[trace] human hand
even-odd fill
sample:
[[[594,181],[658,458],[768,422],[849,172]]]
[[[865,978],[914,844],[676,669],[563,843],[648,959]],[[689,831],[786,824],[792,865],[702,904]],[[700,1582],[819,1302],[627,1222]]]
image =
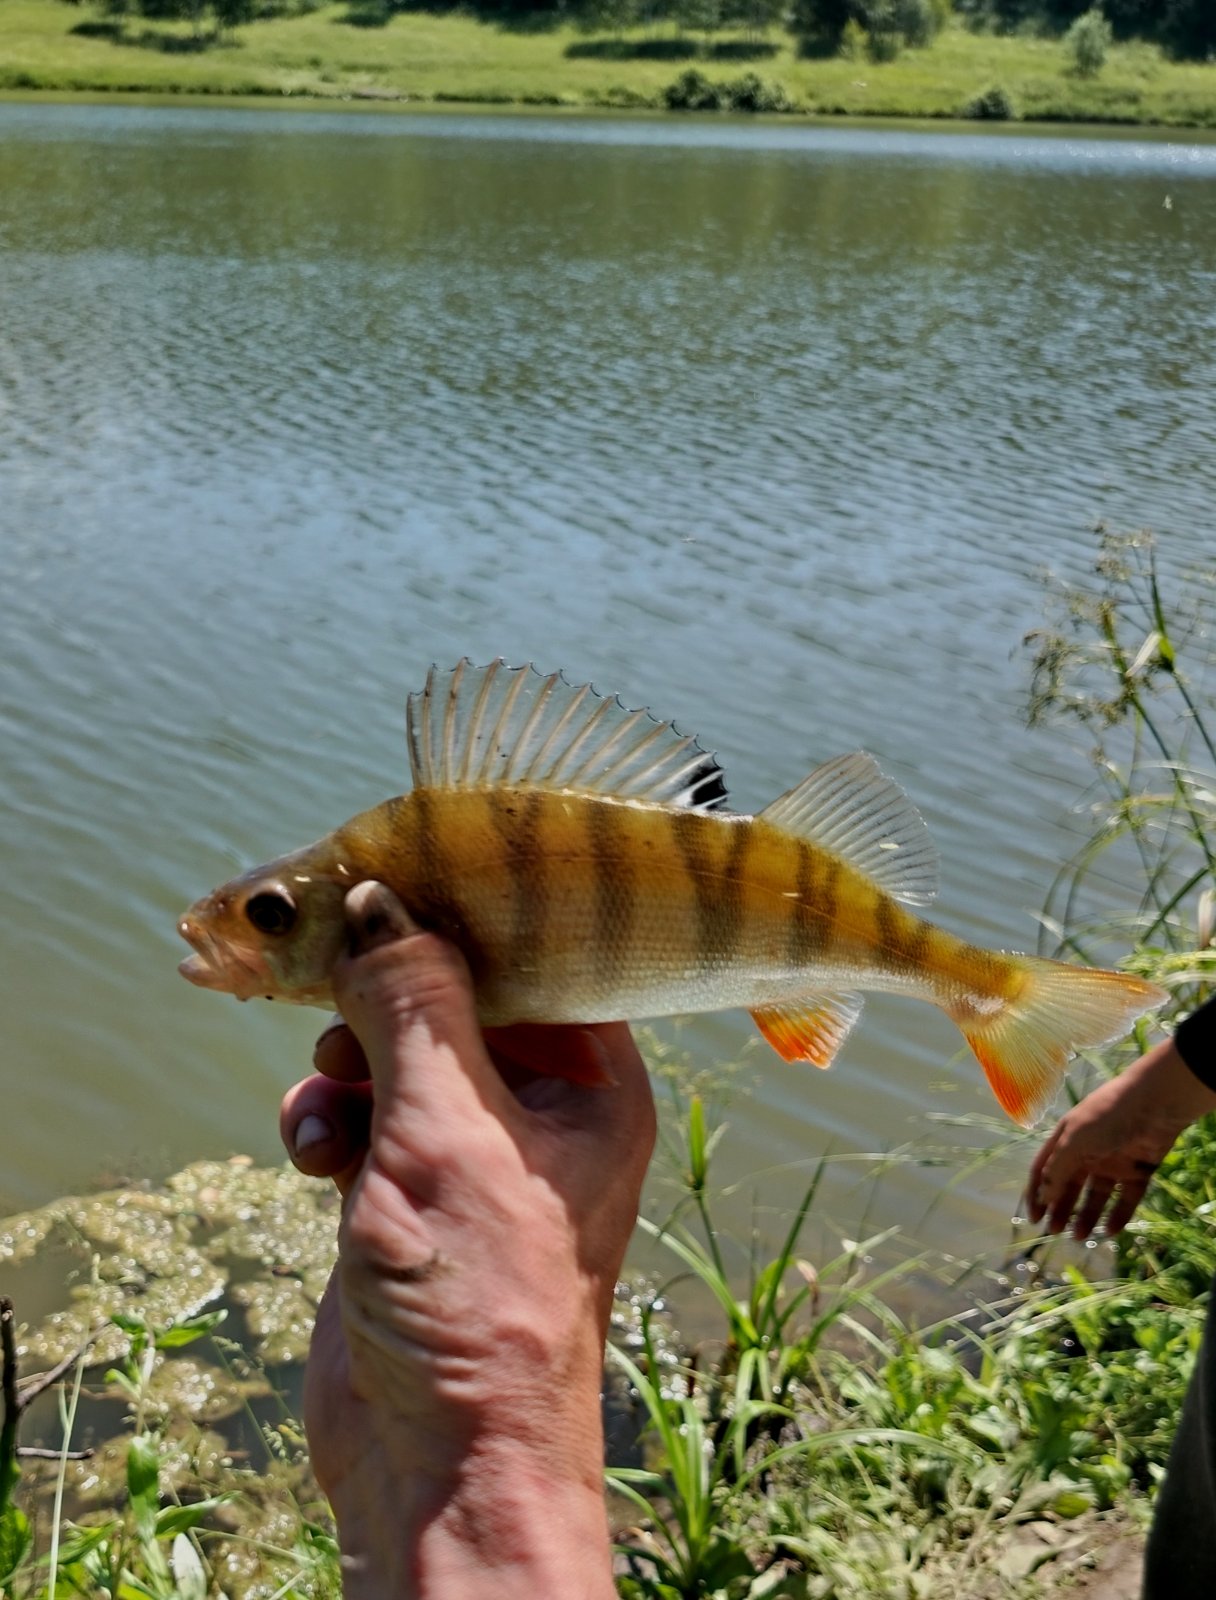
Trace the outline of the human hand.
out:
[[[592,1600],[613,1596],[603,1492],[600,1404],[604,1342],[614,1289],[654,1140],[654,1104],[644,1067],[625,1025],[479,1031],[467,968],[453,946],[416,930],[390,891],[369,882],[351,892],[346,908],[356,954],[339,961],[333,984],[346,1024],[323,1033],[314,1056],[318,1072],[288,1093],[281,1118],[285,1142],[301,1170],[335,1179],[344,1196],[338,1262],[318,1315],[306,1377],[305,1419],[315,1470],[338,1520],[348,1600],[369,1596],[419,1600],[512,1600],[547,1595]],[[536,1072],[561,1056],[612,1087],[588,1089]]]
[[[1112,1236],[1126,1226],[1144,1195],[1154,1172],[1187,1125],[1216,1107],[1216,1096],[1197,1079],[1169,1039],[1140,1057],[1119,1076],[1099,1086],[1063,1116],[1034,1160],[1028,1184],[1028,1210],[1032,1223],[1046,1219],[1048,1233],[1062,1233],[1071,1223],[1073,1237],[1081,1241],[1091,1234],[1110,1206],[1104,1229]]]

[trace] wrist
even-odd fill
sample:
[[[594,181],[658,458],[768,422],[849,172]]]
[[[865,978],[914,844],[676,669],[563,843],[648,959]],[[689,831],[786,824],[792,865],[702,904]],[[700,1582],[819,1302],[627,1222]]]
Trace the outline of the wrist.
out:
[[[1216,1094],[1189,1066],[1172,1039],[1161,1042],[1128,1068],[1124,1076],[1132,1087],[1143,1092],[1145,1115],[1151,1122],[1166,1126],[1176,1133],[1216,1109]]]
[[[597,1431],[596,1449],[574,1467],[557,1453],[547,1456],[509,1439],[472,1447],[459,1465],[442,1477],[381,1471],[361,1484],[354,1478],[335,1491],[333,1509],[338,1523],[346,1600],[536,1600],[537,1596],[562,1596],[564,1600],[614,1600],[610,1546],[602,1473],[602,1445]]]

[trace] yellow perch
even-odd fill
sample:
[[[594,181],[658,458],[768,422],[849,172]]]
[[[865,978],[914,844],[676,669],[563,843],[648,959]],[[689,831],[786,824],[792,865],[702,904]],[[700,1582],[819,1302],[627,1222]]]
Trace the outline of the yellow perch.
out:
[[[1053,1100],[1070,1056],[1118,1037],[1165,995],[1134,976],[978,949],[931,924],[907,907],[928,905],[936,889],[936,856],[919,812],[865,753],[829,761],[755,817],[730,813],[717,761],[691,738],[586,686],[497,662],[482,670],[463,662],[449,674],[430,673],[424,691],[409,698],[407,720],[414,789],[350,820],[323,840],[235,879],[193,905],[178,927],[195,951],[180,969],[195,984],[232,993],[330,1006],[330,970],[344,944],[343,897],[359,881],[376,878],[393,888],[418,922],[456,941],[470,962],[482,1023],[591,1022],[745,1007],[782,1058],[828,1066],[861,1013],[860,989],[904,993],[937,1003],[959,1024],[1005,1112],[1031,1126]]]

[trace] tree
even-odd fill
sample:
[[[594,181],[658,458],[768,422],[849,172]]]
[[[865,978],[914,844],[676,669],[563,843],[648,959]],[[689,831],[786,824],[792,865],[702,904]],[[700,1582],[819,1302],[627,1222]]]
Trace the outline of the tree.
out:
[[[763,39],[771,27],[781,21],[786,9],[786,0],[728,0],[725,10],[725,20],[741,23],[751,39],[758,41]]]
[[[942,12],[933,0],[795,0],[791,26],[798,38],[835,53],[840,49],[846,28],[851,22],[866,32],[870,54],[877,60],[892,59],[902,45],[921,46],[929,44],[938,30]]]
[[[680,28],[690,33],[700,32],[707,36],[720,27],[723,19],[722,12],[722,0],[678,0],[677,15]]]
[[[618,37],[638,20],[638,0],[585,0],[578,12],[579,25],[587,32],[610,33]]]
[[[791,30],[799,40],[805,54],[819,52],[834,54],[837,50],[845,27],[852,15],[849,0],[794,0],[791,15]]]
[[[1105,64],[1108,50],[1112,41],[1112,29],[1100,7],[1093,7],[1077,19],[1069,29],[1065,37],[1065,46],[1076,74],[1083,76],[1095,76]]]
[[[1163,42],[1176,54],[1203,60],[1216,56],[1216,7],[1211,0],[1166,0],[1164,17],[1161,30]]]

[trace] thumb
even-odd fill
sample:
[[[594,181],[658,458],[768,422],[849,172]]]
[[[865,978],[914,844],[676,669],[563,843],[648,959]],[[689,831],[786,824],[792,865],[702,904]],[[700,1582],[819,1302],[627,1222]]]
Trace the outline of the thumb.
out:
[[[479,1103],[502,1113],[510,1097],[489,1057],[478,1024],[472,983],[465,960],[454,946],[434,934],[420,930],[395,894],[384,885],[371,879],[358,885],[345,897],[348,949],[335,966],[332,983],[339,1008],[365,1051],[380,1113],[398,1105],[408,1112],[441,1108],[455,1117]]]

